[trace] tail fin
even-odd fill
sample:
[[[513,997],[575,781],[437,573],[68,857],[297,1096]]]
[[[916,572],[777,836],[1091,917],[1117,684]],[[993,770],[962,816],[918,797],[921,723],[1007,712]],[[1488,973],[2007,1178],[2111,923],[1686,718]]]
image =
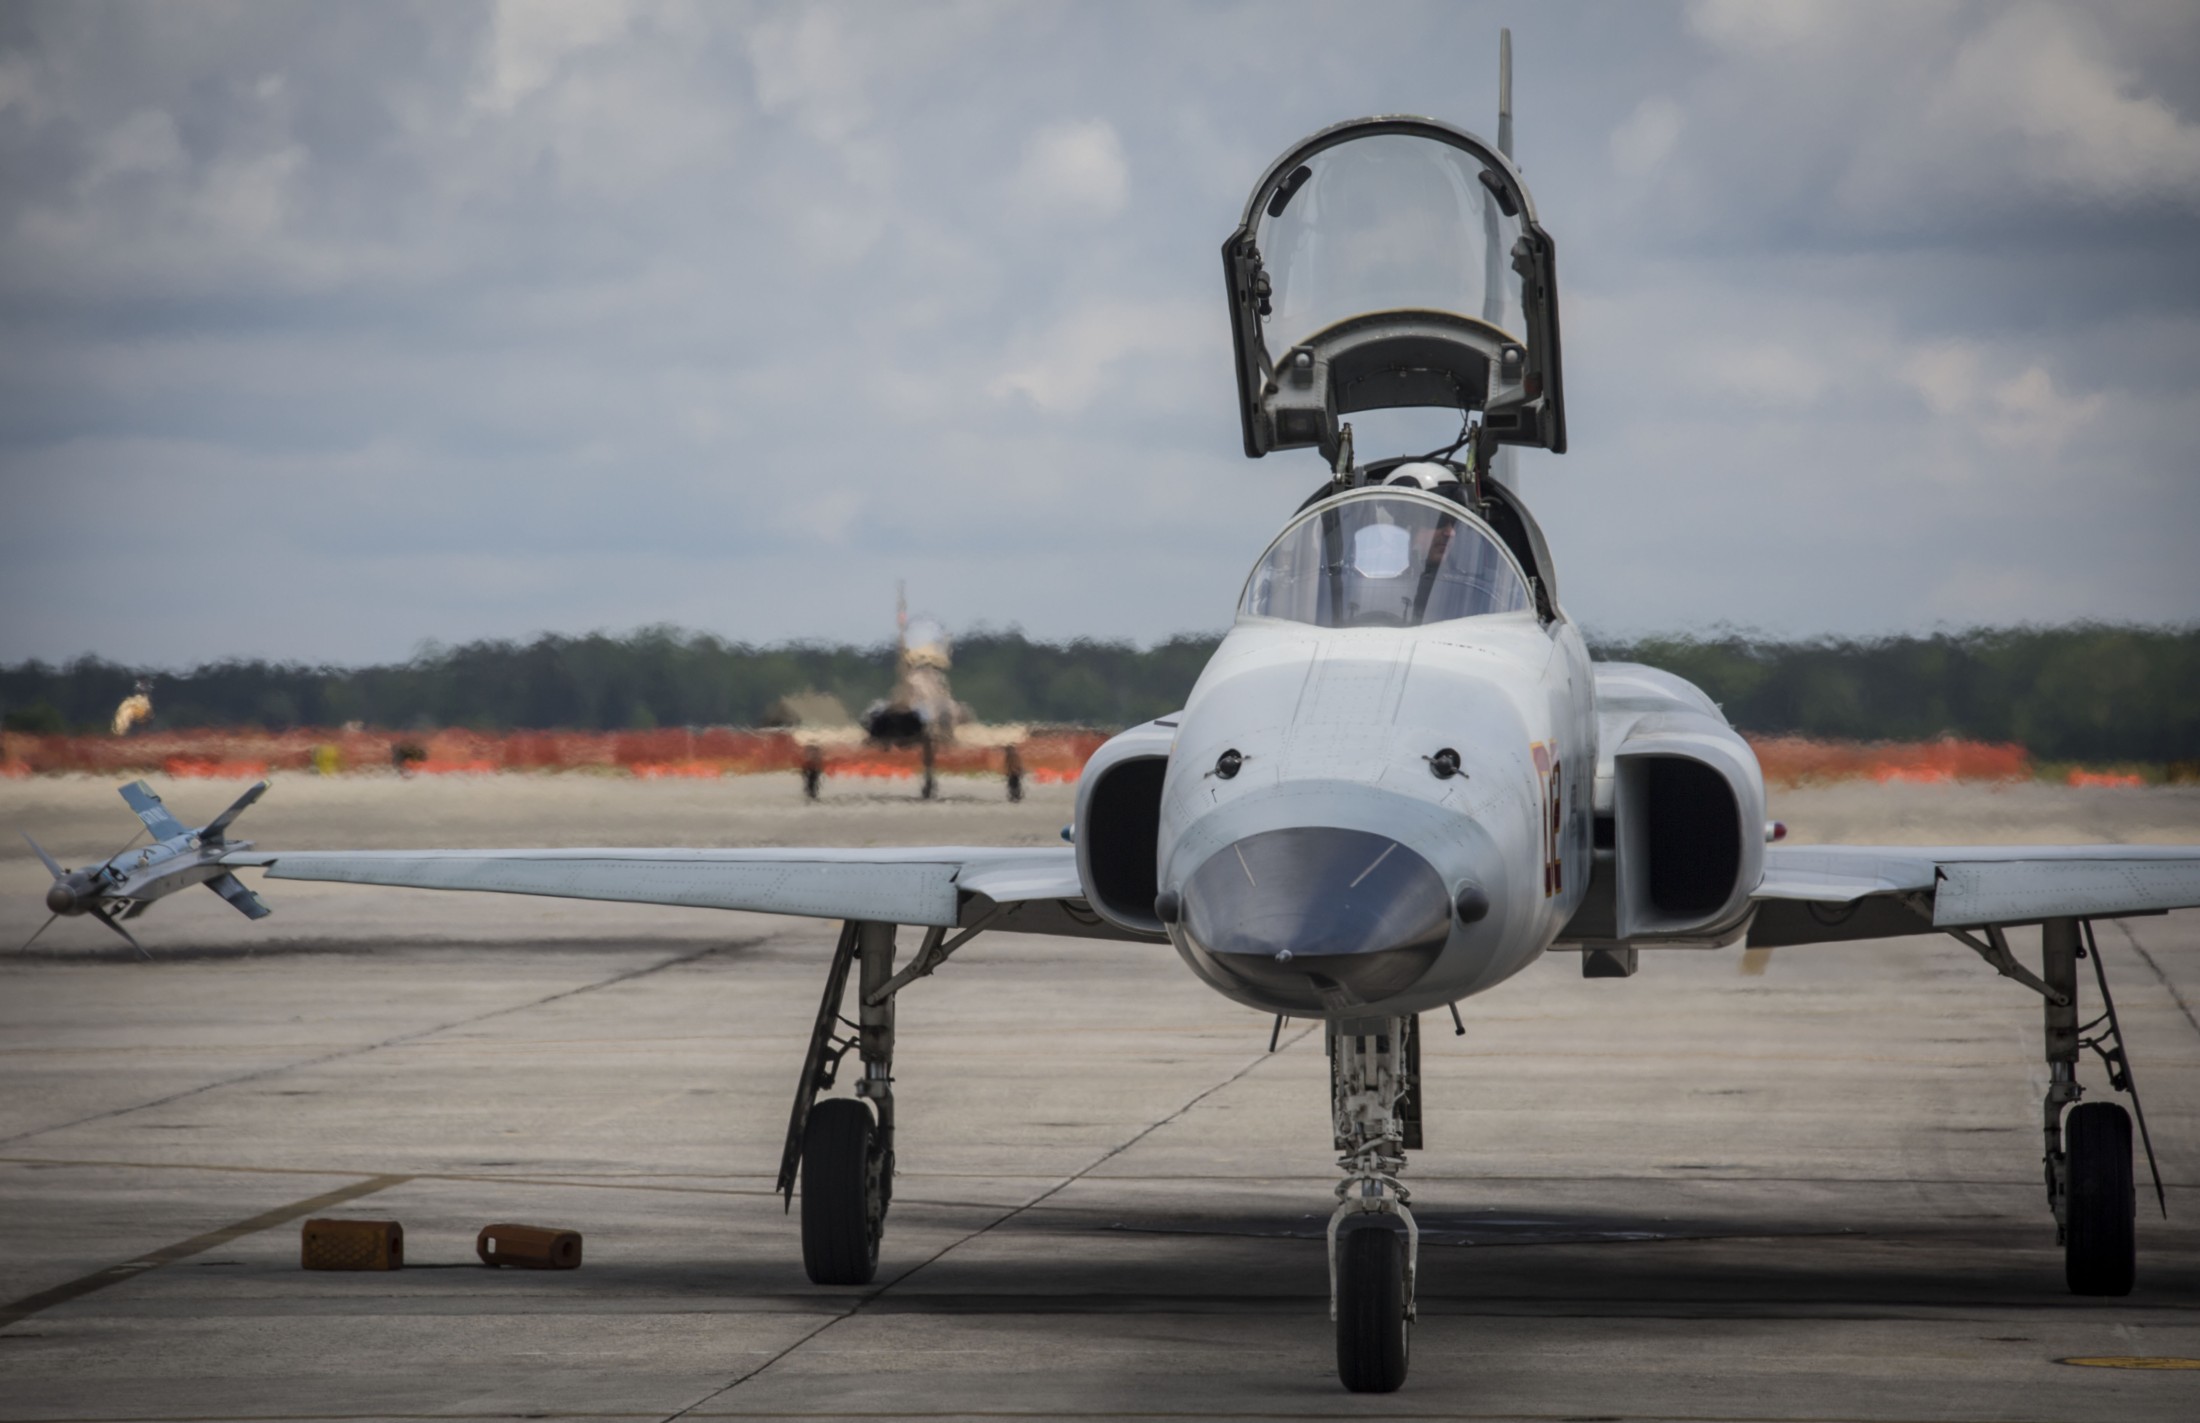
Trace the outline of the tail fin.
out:
[[[118,921],[113,912],[94,907],[88,911],[90,915],[127,942],[142,956],[150,960],[151,956],[137,940]]]
[[[268,781],[262,780],[251,787],[221,814],[201,828],[199,834],[203,840],[214,841],[221,839],[228,826],[243,812],[264,795],[268,788]]]
[[[164,805],[160,798],[143,780],[120,787],[120,794],[143,823],[146,829],[158,840],[164,840],[185,833],[185,828]]]
[[[266,917],[272,912],[269,906],[232,873],[225,873],[205,882],[208,887],[249,918],[255,920]]]
[[[39,859],[47,869],[54,880],[59,881],[64,879],[66,873],[42,847],[25,831],[23,835]]]

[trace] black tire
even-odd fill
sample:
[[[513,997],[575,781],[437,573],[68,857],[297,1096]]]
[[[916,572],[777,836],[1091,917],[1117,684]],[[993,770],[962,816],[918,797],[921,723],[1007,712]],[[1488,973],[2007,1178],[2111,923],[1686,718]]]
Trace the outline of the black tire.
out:
[[[869,1106],[857,1099],[835,1098],[817,1102],[810,1113],[804,1135],[801,1188],[801,1225],[804,1266],[811,1282],[822,1285],[859,1285],[871,1282],[876,1272],[883,1229],[884,1202],[878,1191],[879,1163],[874,1159],[875,1125]]]
[[[1405,1314],[1405,1273],[1406,1236],[1403,1229],[1380,1217],[1365,1217],[1341,1225],[1338,1238],[1337,1361],[1340,1380],[1350,1392],[1385,1393],[1400,1389],[1407,1375],[1411,1325]]]
[[[2069,1186],[2065,1237],[2067,1285],[2072,1293],[2085,1296],[2126,1296],[2132,1291],[2135,1275],[2135,1206],[2131,1119],[2123,1107],[2110,1101],[2077,1105],[2067,1115],[2064,1127]]]

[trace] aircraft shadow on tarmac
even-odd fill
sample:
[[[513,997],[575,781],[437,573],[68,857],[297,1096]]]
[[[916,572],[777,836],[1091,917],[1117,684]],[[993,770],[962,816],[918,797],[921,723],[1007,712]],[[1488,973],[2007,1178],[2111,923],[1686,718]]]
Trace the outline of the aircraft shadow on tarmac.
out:
[[[1418,1216],[1427,1248],[1419,1295],[1423,1309],[1443,1313],[1608,1313],[1671,1318],[1785,1316],[1899,1317],[1949,1309],[1989,1312],[2070,1311],[2059,1250],[2039,1244],[2022,1215],[1864,1224],[1770,1217],[1759,1211],[1719,1215],[1493,1206],[1466,1210],[1427,1209]],[[1034,1289],[1030,1250],[1007,1249],[1003,1236],[984,1254],[949,1255],[873,1299],[865,1309],[915,1313],[1156,1313],[1275,1308],[1300,1312],[1306,1299],[1326,1296],[1321,1260],[1326,1216],[1273,1214],[1145,1214],[1080,1211],[1021,1217],[1008,1231],[1052,1237],[1067,1248],[1045,1275],[1053,1288]],[[2145,1262],[2129,1305],[2200,1314],[2200,1262],[2173,1248]],[[1270,1252],[1278,1241],[1303,1241],[1304,1249],[1279,1256],[1247,1250],[1256,1240]],[[1096,1248],[1096,1240],[1127,1244],[1142,1238],[1164,1253]],[[901,1274],[887,1262],[881,1280]]]

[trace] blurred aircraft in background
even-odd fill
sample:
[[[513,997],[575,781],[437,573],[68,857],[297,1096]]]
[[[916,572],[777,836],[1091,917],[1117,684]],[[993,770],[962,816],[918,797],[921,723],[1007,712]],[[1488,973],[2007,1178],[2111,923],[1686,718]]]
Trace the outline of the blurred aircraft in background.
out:
[[[910,617],[904,589],[897,589],[897,647],[896,680],[889,696],[871,704],[861,716],[861,724],[871,746],[898,749],[954,744],[959,728],[976,721],[966,705],[954,700],[947,675],[952,663],[952,647],[943,625],[929,616]]]

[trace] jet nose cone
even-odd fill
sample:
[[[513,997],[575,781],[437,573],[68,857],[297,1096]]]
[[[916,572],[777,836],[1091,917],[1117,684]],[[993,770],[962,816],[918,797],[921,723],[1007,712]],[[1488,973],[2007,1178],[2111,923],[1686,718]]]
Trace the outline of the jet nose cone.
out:
[[[1395,840],[1374,833],[1327,827],[1295,827],[1256,833],[1229,844],[1200,864],[1181,889],[1181,933],[1201,962],[1263,1004],[1281,1011],[1340,1012],[1401,993],[1418,981],[1436,961],[1450,934],[1452,907],[1444,882],[1426,859]]]

